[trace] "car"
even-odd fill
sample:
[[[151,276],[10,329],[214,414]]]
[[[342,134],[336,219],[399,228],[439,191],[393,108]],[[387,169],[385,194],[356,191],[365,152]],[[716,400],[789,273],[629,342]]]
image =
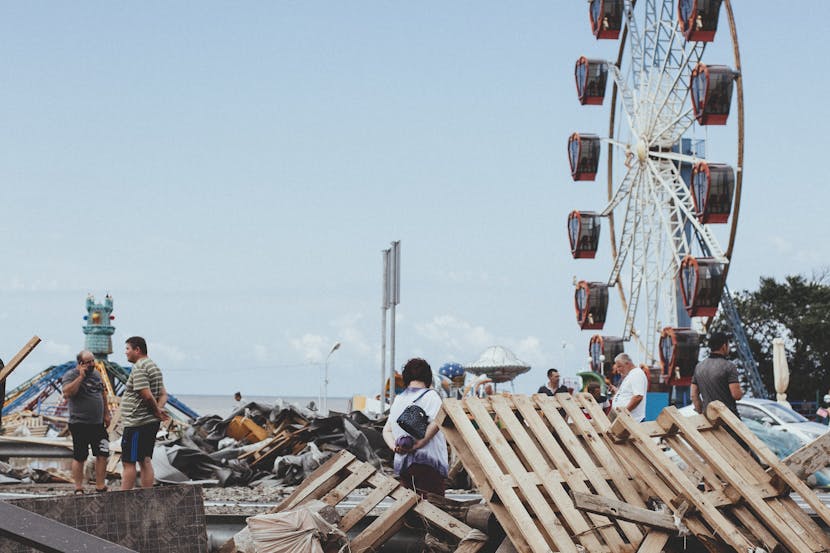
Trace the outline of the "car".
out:
[[[825,425],[810,421],[792,409],[773,400],[756,398],[746,398],[737,401],[737,406],[740,417],[745,422],[751,420],[767,426],[777,427],[780,431],[792,433],[804,443],[808,443],[830,431],[830,426]]]
[[[829,431],[830,427],[810,421],[792,409],[772,400],[755,398],[745,398],[737,401],[737,407],[743,423],[768,447],[780,458],[785,458],[801,447],[811,442],[816,438]],[[811,486],[830,487],[830,469],[823,469],[808,478],[808,482]],[[697,414],[691,404],[678,410],[685,416],[693,416]]]

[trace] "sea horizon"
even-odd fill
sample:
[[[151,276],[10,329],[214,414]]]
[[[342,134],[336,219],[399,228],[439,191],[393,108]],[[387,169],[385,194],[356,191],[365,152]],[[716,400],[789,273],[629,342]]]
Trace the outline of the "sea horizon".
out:
[[[235,408],[236,403],[233,397],[233,393],[227,394],[172,394],[179,400],[201,416],[218,415],[223,418],[229,416]],[[242,405],[252,402],[256,402],[273,406],[280,401],[287,406],[292,404],[305,408],[312,402],[317,406],[319,397],[315,396],[242,395]],[[329,411],[342,412],[348,412],[352,397],[333,397],[329,396],[327,400]]]

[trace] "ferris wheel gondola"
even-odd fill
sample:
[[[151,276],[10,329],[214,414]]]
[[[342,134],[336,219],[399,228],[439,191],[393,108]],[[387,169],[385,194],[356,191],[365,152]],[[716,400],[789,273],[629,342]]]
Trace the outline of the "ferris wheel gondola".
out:
[[[694,340],[703,324],[694,325],[689,317],[712,317],[721,297],[735,239],[740,202],[743,155],[743,107],[739,52],[730,0],[590,0],[589,11],[592,33],[598,38],[620,37],[617,61],[604,61],[596,56],[580,56],[575,68],[578,101],[584,105],[600,105],[605,97],[605,79],[612,81],[608,137],[583,132],[571,134],[567,152],[574,181],[594,181],[600,169],[600,144],[607,144],[608,201],[600,210],[571,212],[567,226],[573,258],[594,258],[597,249],[579,247],[582,239],[588,245],[586,221],[599,228],[599,218],[607,218],[611,265],[608,280],[601,282],[580,281],[574,294],[578,323],[582,329],[599,328],[600,307],[591,305],[592,298],[607,309],[599,299],[611,286],[618,289],[624,314],[620,339],[636,341],[648,364],[663,363],[665,375],[687,375],[689,360],[700,342]],[[702,63],[706,45],[716,38],[721,4],[726,8],[735,67]],[[734,164],[705,160],[706,126],[726,126],[725,133],[737,128]],[[737,103],[737,118],[729,117]],[[603,325],[607,314],[601,311]]]

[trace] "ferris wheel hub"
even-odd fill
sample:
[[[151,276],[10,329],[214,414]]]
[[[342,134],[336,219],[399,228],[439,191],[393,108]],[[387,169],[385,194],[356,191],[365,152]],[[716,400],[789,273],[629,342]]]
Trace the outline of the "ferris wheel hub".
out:
[[[644,163],[648,156],[648,147],[645,141],[641,137],[636,144],[636,153],[640,163]]]

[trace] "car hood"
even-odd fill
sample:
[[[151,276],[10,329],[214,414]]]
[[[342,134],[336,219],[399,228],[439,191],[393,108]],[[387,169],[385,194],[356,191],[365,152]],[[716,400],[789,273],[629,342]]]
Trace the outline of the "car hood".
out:
[[[804,422],[802,423],[789,423],[780,425],[781,429],[804,437],[811,441],[830,431],[830,427],[814,422]]]

